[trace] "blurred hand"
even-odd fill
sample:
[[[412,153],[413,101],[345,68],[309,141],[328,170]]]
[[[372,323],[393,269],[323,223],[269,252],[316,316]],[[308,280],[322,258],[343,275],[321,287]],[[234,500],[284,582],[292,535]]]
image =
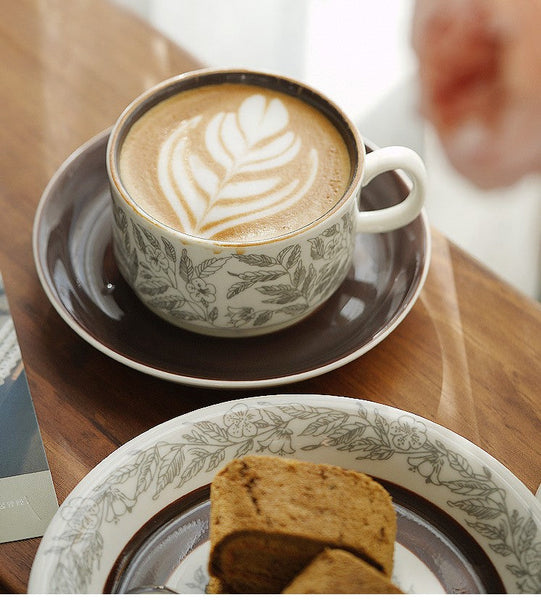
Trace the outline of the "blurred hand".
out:
[[[525,174],[541,171],[541,34],[541,0],[416,0],[412,36],[413,45],[418,57],[421,94],[421,109],[425,117],[435,126],[448,157],[457,170],[480,187],[488,188],[512,184]]]

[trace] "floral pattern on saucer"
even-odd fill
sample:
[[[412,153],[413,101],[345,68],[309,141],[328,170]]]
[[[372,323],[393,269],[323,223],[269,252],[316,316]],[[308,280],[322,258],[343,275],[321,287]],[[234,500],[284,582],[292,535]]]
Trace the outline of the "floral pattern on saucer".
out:
[[[179,495],[189,490],[191,482],[202,473],[210,483],[214,472],[231,459],[251,453],[258,453],[317,458],[320,451],[337,453],[336,460],[345,452],[356,460],[380,463],[391,460],[398,461],[424,489],[427,498],[435,487],[445,491],[446,505],[479,542],[494,562],[503,561],[507,588],[518,592],[541,593],[541,536],[535,516],[510,499],[509,488],[503,487],[498,476],[476,456],[473,461],[442,439],[431,423],[414,415],[356,400],[350,405],[310,402],[303,396],[276,403],[262,397],[251,401],[226,403],[224,412],[206,417],[204,409],[190,415],[174,429],[176,439],[164,438],[132,453],[93,487],[89,495],[71,495],[60,509],[55,526],[60,532],[48,540],[44,552],[56,562],[47,582],[48,591],[59,593],[90,592],[94,573],[100,568],[107,536],[106,530],[127,518],[144,495],[155,502],[166,489],[177,488]]]

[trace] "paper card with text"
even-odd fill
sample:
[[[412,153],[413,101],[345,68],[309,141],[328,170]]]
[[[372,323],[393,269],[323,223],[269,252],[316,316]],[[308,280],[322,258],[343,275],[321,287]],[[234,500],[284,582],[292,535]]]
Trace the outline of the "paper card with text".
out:
[[[28,385],[13,321],[10,312],[2,278],[0,273],[0,543],[41,536],[58,508],[58,504]]]

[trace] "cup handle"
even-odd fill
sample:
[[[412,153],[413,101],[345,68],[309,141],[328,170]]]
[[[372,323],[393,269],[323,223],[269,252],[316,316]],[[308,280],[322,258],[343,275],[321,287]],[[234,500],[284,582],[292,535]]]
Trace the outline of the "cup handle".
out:
[[[390,146],[374,150],[365,156],[365,168],[362,183],[363,187],[369,183],[372,179],[383,172],[398,169],[402,169],[412,181],[412,188],[406,198],[398,204],[390,207],[377,210],[367,211],[358,210],[357,214],[356,227],[358,232],[379,233],[393,230],[406,225],[415,219],[423,207],[426,191],[426,172],[425,167],[419,155],[409,148],[398,146]]]

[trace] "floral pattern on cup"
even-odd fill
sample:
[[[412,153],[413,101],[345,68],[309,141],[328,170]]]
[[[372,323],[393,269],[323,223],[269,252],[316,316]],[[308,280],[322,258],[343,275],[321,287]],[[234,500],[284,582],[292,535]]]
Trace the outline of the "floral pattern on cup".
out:
[[[258,331],[270,325],[299,320],[309,313],[336,289],[345,276],[350,265],[355,232],[351,215],[347,213],[316,236],[308,239],[310,256],[303,256],[302,245],[294,242],[284,246],[276,255],[253,252],[240,253],[223,251],[218,255],[199,261],[188,248],[176,246],[163,235],[158,235],[126,215],[125,211],[115,203],[114,208],[115,232],[115,253],[120,270],[132,288],[137,289],[144,302],[161,317],[175,324],[196,330],[200,324],[206,328]],[[217,295],[224,288],[226,296],[226,310],[220,311]]]

